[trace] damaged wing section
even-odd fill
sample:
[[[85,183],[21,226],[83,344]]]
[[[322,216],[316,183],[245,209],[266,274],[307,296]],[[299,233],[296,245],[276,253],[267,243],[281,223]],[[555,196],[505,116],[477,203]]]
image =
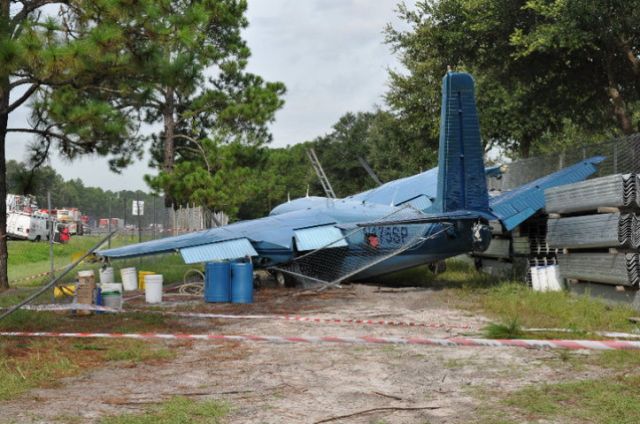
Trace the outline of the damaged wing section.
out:
[[[332,225],[326,225],[324,226],[320,226],[294,230],[294,234],[296,245],[298,251],[308,251],[323,248],[332,248],[349,246],[340,229]]]
[[[179,249],[185,263],[189,264],[212,261],[219,261],[236,259],[248,256],[258,256],[250,241],[244,237],[243,239],[230,240]]]

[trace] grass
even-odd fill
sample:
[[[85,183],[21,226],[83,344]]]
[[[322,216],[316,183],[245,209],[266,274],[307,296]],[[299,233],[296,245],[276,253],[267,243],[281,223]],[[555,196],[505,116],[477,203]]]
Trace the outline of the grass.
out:
[[[143,414],[126,414],[105,418],[101,420],[101,424],[154,424],[158,423],[169,424],[215,424],[220,423],[222,418],[228,414],[229,410],[229,406],[225,403],[216,400],[200,401],[193,401],[184,397],[174,397],[155,408]]]
[[[161,344],[145,342],[134,340],[81,340],[77,341],[54,339],[3,339],[0,350],[0,400],[6,400],[14,398],[36,387],[54,387],[61,378],[73,376],[100,365],[107,361],[126,361],[132,364],[151,361],[162,362],[173,358],[176,354]]]
[[[27,281],[21,279],[51,270],[50,269],[49,244],[45,242],[9,241],[9,257],[8,261],[9,273],[9,279],[13,286],[37,286],[49,280],[47,276]],[[122,260],[116,260],[113,264],[117,269],[134,266],[140,270],[145,270],[164,273],[166,282],[174,282],[181,281],[184,274],[188,269],[194,268],[194,265],[186,265],[176,253],[167,255],[153,256],[142,259]],[[68,244],[54,244],[54,268],[58,270],[73,262],[75,257],[84,253],[101,240],[104,236],[82,236],[72,237]],[[138,242],[136,237],[121,236],[112,239],[112,247],[122,246]],[[96,273],[101,264],[87,262],[80,265],[77,270],[95,269]],[[75,280],[76,270],[62,281],[67,282]]]
[[[434,296],[453,306],[491,317],[496,322],[485,328],[485,336],[494,338],[598,338],[586,332],[601,330],[622,331],[631,332],[637,327],[627,319],[638,312],[624,305],[613,306],[588,296],[577,296],[564,292],[534,292],[520,282],[500,281],[480,273],[465,264],[450,261],[446,272],[427,283],[435,289]],[[546,384],[526,387],[509,394],[496,392],[486,399],[480,399],[481,405],[478,411],[479,422],[568,422],[633,423],[640,422],[640,406],[638,392],[640,388],[640,351],[616,351],[594,352],[588,355],[559,350],[555,366],[564,366],[576,371],[590,369],[595,371],[600,370],[606,377]],[[525,333],[524,327],[565,328],[577,330],[573,333]],[[459,364],[448,364],[453,367]]]
[[[562,422],[573,420],[580,422],[615,423],[619,424],[640,422],[640,404],[638,400],[638,392],[640,388],[640,375],[627,376],[623,375],[617,375],[604,378],[544,385],[535,387],[527,387],[508,396],[503,402],[507,406],[514,409],[520,415],[525,415],[527,421],[535,421],[545,419],[551,419]]]
[[[448,263],[448,271],[442,274],[432,283],[433,287],[443,289],[434,294],[443,301],[459,308],[482,313],[496,320],[499,324],[486,330],[495,336],[512,334],[518,337],[522,336],[514,325],[521,327],[566,328],[582,331],[608,330],[615,331],[632,331],[636,326],[627,319],[638,312],[627,306],[621,305],[612,306],[588,296],[577,296],[564,292],[534,292],[520,282],[498,281],[473,269],[465,264],[452,261]],[[585,337],[579,333],[563,333],[563,337]],[[557,337],[558,334],[546,334],[536,333],[536,337]]]
[[[512,319],[509,323],[505,324],[498,324],[492,323],[488,325],[485,329],[485,333],[486,337],[490,338],[499,339],[514,339],[521,338],[524,334],[520,325],[519,324],[517,319]]]
[[[79,374],[89,369],[102,366],[109,361],[123,361],[133,364],[144,362],[163,362],[173,359],[177,350],[167,347],[164,342],[120,339],[75,339],[1,338],[0,344],[0,401],[13,398],[35,387],[52,386],[61,378]],[[170,327],[173,331],[185,331],[179,322],[157,315],[138,313],[125,313],[117,315],[102,315],[78,316],[49,312],[38,312],[19,310],[0,322],[0,331],[70,331],[103,332],[146,332],[163,331]],[[191,342],[182,342],[183,346]]]

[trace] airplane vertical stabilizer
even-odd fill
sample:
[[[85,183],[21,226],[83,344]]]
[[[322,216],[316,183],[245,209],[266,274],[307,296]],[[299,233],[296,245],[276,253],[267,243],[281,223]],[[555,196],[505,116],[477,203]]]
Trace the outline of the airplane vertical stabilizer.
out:
[[[469,74],[448,72],[443,79],[439,150],[438,190],[433,212],[449,212],[457,210],[468,210],[485,212],[489,210],[482,146],[474,93],[474,80]]]

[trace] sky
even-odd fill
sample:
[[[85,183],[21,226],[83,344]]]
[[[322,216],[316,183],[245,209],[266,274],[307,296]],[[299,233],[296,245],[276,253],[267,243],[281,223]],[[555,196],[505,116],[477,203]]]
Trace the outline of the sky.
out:
[[[340,116],[349,111],[366,111],[384,103],[383,94],[387,89],[388,69],[399,69],[400,65],[384,41],[383,29],[388,23],[401,28],[395,12],[398,0],[250,0],[247,16],[250,26],[243,32],[252,54],[247,70],[259,75],[268,81],[280,81],[286,84],[285,106],[276,114],[276,119],[270,128],[273,135],[272,147],[282,147],[309,140],[329,132]],[[116,175],[109,170],[106,159],[101,157],[86,157],[70,162],[55,155],[50,164],[66,179],[79,178],[88,186],[96,186],[112,190],[148,190],[142,175],[155,173],[147,165],[147,156]],[[31,138],[25,134],[11,133],[7,143],[7,159],[25,160],[25,147]],[[10,115],[10,127],[28,127],[27,118],[29,111],[25,106]]]

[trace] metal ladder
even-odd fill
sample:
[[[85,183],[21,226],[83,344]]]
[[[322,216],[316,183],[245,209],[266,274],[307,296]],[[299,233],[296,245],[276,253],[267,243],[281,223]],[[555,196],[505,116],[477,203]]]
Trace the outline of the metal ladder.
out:
[[[337,198],[337,197],[329,181],[313,148],[309,148],[306,153],[311,162],[314,169],[319,179],[323,189],[327,197],[333,199]]]

